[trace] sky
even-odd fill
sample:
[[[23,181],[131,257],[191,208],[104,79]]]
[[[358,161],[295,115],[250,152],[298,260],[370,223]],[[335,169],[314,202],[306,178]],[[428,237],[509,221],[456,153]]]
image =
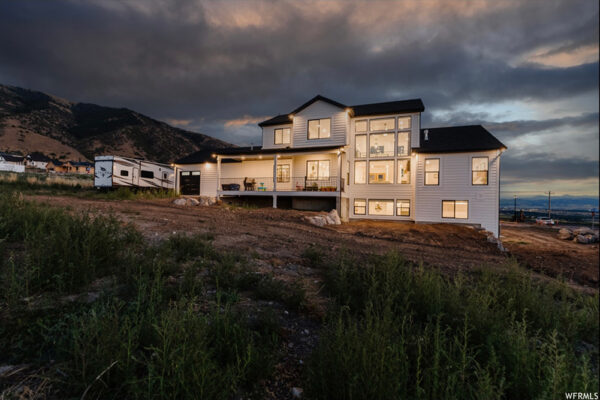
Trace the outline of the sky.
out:
[[[502,159],[502,192],[506,195],[532,195],[551,190],[558,194],[598,195],[599,125],[599,49],[598,2],[593,0],[402,0],[362,1],[340,0],[220,1],[180,0],[33,0],[0,2],[0,83],[43,91],[73,101],[128,108],[185,129],[207,134],[240,145],[259,144],[261,132],[256,123],[273,115],[289,112],[318,93],[347,105],[415,98],[422,98],[426,108],[422,116],[422,128],[481,123],[508,147]]]

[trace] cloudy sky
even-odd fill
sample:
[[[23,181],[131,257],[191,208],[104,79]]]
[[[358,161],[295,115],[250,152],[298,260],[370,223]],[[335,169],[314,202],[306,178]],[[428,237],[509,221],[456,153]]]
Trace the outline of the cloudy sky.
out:
[[[482,123],[510,148],[503,158],[503,191],[538,194],[550,189],[561,194],[598,194],[599,101],[598,94],[598,2],[593,0],[514,0],[304,1],[291,1],[109,0],[1,1],[0,6],[0,82],[43,91],[71,100],[132,109],[183,128],[205,133],[243,146],[261,141],[257,122],[275,114],[288,112],[318,93],[348,105],[420,97],[425,102],[422,127]]]

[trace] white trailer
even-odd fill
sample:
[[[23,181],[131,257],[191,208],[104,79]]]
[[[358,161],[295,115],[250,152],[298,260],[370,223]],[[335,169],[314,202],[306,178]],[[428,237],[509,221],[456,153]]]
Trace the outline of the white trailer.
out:
[[[174,169],[167,164],[164,164],[142,160],[116,156],[95,156],[95,174],[94,187],[101,188],[132,187],[139,188],[166,189],[175,189],[175,182]]]

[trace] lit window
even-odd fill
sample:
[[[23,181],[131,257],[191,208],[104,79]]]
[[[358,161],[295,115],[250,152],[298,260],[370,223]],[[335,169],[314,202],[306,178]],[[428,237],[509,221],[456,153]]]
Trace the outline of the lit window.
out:
[[[410,176],[410,159],[399,159],[398,162],[398,183],[403,184],[410,184],[411,177]]]
[[[274,130],[274,144],[290,144],[291,133],[291,129],[289,128],[280,128]]]
[[[439,185],[439,179],[440,159],[425,159],[425,185]]]
[[[397,150],[398,156],[407,156],[409,155],[410,147],[410,132],[399,132],[398,135],[398,139]]]
[[[357,184],[366,184],[367,168],[367,162],[365,161],[355,161],[354,166],[354,183]]]
[[[394,160],[382,160],[380,161],[369,161],[369,183],[380,183],[384,184],[389,183],[389,184],[393,183]]]
[[[367,130],[367,122],[366,120],[362,120],[360,121],[356,121],[355,124],[355,131],[358,132],[366,132]]]
[[[468,201],[464,201],[444,200],[442,203],[442,218],[468,219]]]
[[[394,200],[372,200],[370,199],[368,203],[369,209],[369,215],[390,216],[394,215]]]
[[[314,161],[307,161],[307,180],[320,180],[329,179],[330,175],[330,164],[329,160],[318,160]]]
[[[364,199],[355,199],[354,202],[354,214],[357,215],[365,215],[366,213],[366,200]]]
[[[398,120],[398,130],[410,130],[411,128],[411,117],[399,117]]]
[[[365,158],[367,155],[367,136],[365,135],[356,135],[355,138],[356,143],[355,150],[355,157],[358,158]]]
[[[472,160],[472,185],[488,185],[488,157],[473,157]]]
[[[399,216],[410,216],[410,201],[408,200],[397,200],[396,205],[396,215]]]
[[[283,164],[281,165],[277,165],[276,175],[276,179],[278,183],[283,183],[290,182],[290,165],[288,164]]]
[[[330,136],[331,118],[326,119],[310,120],[308,122],[308,139],[316,139],[329,138]]]
[[[395,118],[385,118],[381,119],[374,119],[369,121],[370,132],[371,131],[386,131],[395,130]]]
[[[369,138],[370,144],[370,157],[394,157],[394,133],[385,133],[383,134],[371,134]]]

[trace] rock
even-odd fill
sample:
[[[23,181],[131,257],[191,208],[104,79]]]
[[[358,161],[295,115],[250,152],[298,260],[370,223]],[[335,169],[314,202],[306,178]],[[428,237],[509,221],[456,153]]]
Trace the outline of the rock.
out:
[[[577,235],[576,238],[577,243],[584,244],[588,244],[592,243],[592,235]]]
[[[573,233],[570,229],[562,228],[559,231],[558,235],[558,239],[563,240],[569,240],[573,238]]]
[[[326,225],[326,221],[324,217],[322,216],[317,216],[319,215],[315,216],[307,217],[307,219],[311,224],[322,227],[322,226]]]
[[[337,210],[333,209],[328,214],[328,215],[331,219],[333,221],[332,224],[339,225],[341,224],[341,220],[337,212]]]
[[[178,198],[173,201],[173,204],[180,206],[185,206],[186,204],[186,199],[182,198]]]
[[[201,203],[196,199],[194,198],[187,198],[186,201],[186,205],[189,206],[196,206]]]
[[[332,219],[329,215],[325,215],[323,218],[325,219],[326,224],[330,225],[334,225],[335,223],[334,219]]]
[[[301,398],[303,393],[303,389],[298,387],[293,387],[292,390],[292,394],[293,398]]]
[[[575,236],[579,235],[583,235],[594,234],[594,231],[588,227],[582,227],[574,230],[573,229],[573,233]]]

